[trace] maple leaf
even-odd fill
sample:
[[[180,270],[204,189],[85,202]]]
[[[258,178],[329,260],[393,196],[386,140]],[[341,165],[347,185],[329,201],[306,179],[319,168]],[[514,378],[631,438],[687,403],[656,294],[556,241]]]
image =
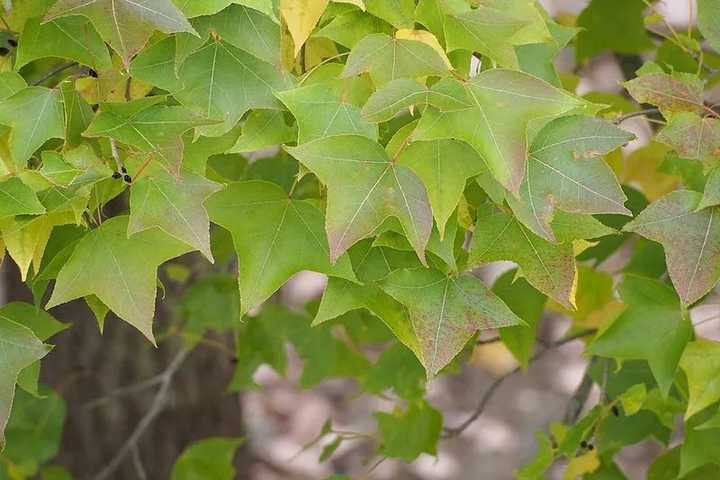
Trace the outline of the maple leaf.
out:
[[[358,107],[338,97],[329,85],[321,83],[276,93],[277,97],[284,103],[297,120],[298,126],[298,145],[313,140],[334,135],[349,134],[363,135],[375,141],[378,137],[377,126],[364,120]]]
[[[41,204],[33,190],[16,177],[12,177],[0,182],[0,212],[0,219],[20,215],[37,215],[45,212],[45,207]]]
[[[169,0],[58,0],[49,11],[44,20],[49,21],[62,17],[76,15],[82,15],[89,19],[100,34],[120,56],[127,67],[131,58],[143,48],[155,30],[159,30],[165,33],[186,32],[195,33],[194,29],[174,4]]]
[[[9,146],[10,153],[16,168],[23,169],[31,155],[48,140],[52,138],[64,138],[64,120],[63,107],[59,92],[42,87],[27,87],[0,101],[0,124],[11,127]]]
[[[420,359],[427,372],[428,378],[435,376],[444,367],[460,352],[471,337],[477,330],[525,324],[477,278],[470,275],[448,276],[434,269],[417,268],[396,270],[378,283],[382,289],[408,308],[414,331],[418,339],[422,355]]]
[[[207,212],[203,204],[212,194],[220,190],[222,186],[201,176],[186,172],[181,172],[179,178],[164,172],[159,172],[155,174],[144,176],[134,183],[130,193],[130,215],[128,229],[128,236],[157,226],[176,238],[201,251],[208,260],[215,262],[210,250],[209,221]]]
[[[258,306],[275,292],[293,275],[303,270],[310,270],[355,281],[355,277],[349,259],[345,257],[336,258],[337,264],[331,265],[326,241],[322,231],[322,215],[313,205],[306,201],[290,199],[280,186],[264,181],[249,181],[229,184],[227,188],[211,197],[206,204],[213,222],[230,231],[239,260],[239,285],[241,301],[241,316]]]
[[[551,243],[537,236],[523,225],[513,216],[490,207],[482,207],[478,212],[477,223],[470,246],[468,265],[472,266],[499,260],[509,260],[518,264],[524,277],[533,286],[567,308],[574,309],[575,288],[577,280],[577,272],[572,244],[568,242],[557,244]]]
[[[673,192],[652,203],[631,222],[625,226],[624,230],[637,233],[663,245],[669,274],[683,304],[688,305],[694,303],[715,286],[720,278],[720,211],[720,207],[711,207],[697,210],[702,197],[699,193],[686,190]]]
[[[432,214],[425,188],[420,180],[411,170],[390,160],[382,147],[368,138],[355,135],[340,135],[315,140],[296,147],[286,147],[287,151],[315,174],[328,188],[328,203],[326,217],[326,227],[330,250],[330,258],[334,262],[351,246],[361,239],[372,236],[388,217],[394,217],[398,219],[408,239],[421,261],[425,262],[424,250],[432,229]]]
[[[515,215],[538,235],[553,243],[556,239],[550,225],[556,208],[567,212],[595,214],[603,213],[632,214],[624,205],[626,198],[612,170],[601,158],[594,158],[605,154],[633,139],[633,135],[599,119],[579,116],[570,116],[555,120],[546,125],[537,135],[530,150],[526,174],[519,190],[519,198],[508,196],[507,200]]]
[[[189,129],[215,122],[201,118],[185,107],[157,105],[165,100],[165,96],[157,96],[121,103],[104,103],[83,135],[87,137],[110,137],[148,153],[156,155],[164,167],[175,174],[179,174],[184,146],[181,135]]]
[[[622,300],[627,306],[625,311],[589,345],[588,350],[591,354],[622,359],[646,359],[663,395],[667,394],[673,382],[674,375],[684,349],[692,334],[692,327],[675,294],[668,286],[657,280],[633,275],[626,275],[619,289]]]
[[[441,80],[432,89],[453,97],[465,104],[465,108],[446,111],[431,109],[425,111],[413,135],[414,140],[430,140],[446,138],[453,138],[467,142],[481,155],[493,176],[507,189],[516,193],[524,177],[528,153],[527,129],[530,123],[542,119],[547,120],[564,114],[585,112],[592,113],[592,105],[531,75],[511,70],[493,69],[483,72],[464,83],[451,79]]]
[[[16,382],[21,371],[42,358],[50,351],[50,347],[42,343],[31,330],[22,324],[24,318],[19,318],[6,312],[0,315],[0,451],[4,447],[5,441],[4,431],[8,421],[12,405]]]
[[[89,232],[79,241],[72,254],[59,272],[52,295],[46,306],[48,308],[93,294],[121,318],[131,324],[153,342],[152,321],[154,316],[158,266],[166,261],[186,253],[192,248],[157,228],[146,230],[127,237],[129,216],[116,216],[104,222],[97,228]]]
[[[182,83],[182,89],[174,93],[175,98],[181,103],[196,110],[207,118],[222,121],[221,124],[203,128],[202,133],[209,136],[219,136],[229,131],[248,110],[255,108],[280,109],[282,104],[273,96],[275,91],[284,90],[291,86],[291,78],[277,67],[264,62],[226,42],[220,40],[211,42],[188,57],[178,71],[178,77]]]
[[[720,400],[720,384],[716,381],[720,373],[720,342],[699,338],[687,345],[680,360],[680,366],[687,376],[688,382],[689,399],[687,411],[684,417],[687,419]]]
[[[430,75],[441,75],[447,71],[448,67],[440,55],[430,46],[417,40],[399,39],[381,33],[366,36],[353,47],[341,76],[344,78],[368,72],[377,86],[399,78],[415,78]]]

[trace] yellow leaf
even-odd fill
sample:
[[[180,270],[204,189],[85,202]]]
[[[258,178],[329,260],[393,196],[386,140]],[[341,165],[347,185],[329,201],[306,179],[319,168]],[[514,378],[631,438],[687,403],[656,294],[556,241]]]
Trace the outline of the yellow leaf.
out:
[[[666,147],[657,143],[652,143],[635,151],[626,158],[624,164],[624,171],[621,179],[621,183],[634,185],[640,189],[651,202],[672,191],[680,184],[681,180],[679,177],[666,174],[658,171],[658,168],[663,161],[669,149]]]
[[[281,0],[280,12],[285,22],[292,37],[294,45],[294,55],[297,56],[301,48],[310,35],[324,11],[327,5],[329,0]]]
[[[435,36],[431,32],[423,30],[401,29],[396,32],[395,37],[399,39],[402,39],[418,41],[428,45],[438,52],[448,68],[453,68],[444,50]]]
[[[575,480],[582,477],[583,475],[594,472],[600,465],[600,462],[597,455],[597,450],[592,450],[572,459],[568,464],[563,476],[563,480]]]

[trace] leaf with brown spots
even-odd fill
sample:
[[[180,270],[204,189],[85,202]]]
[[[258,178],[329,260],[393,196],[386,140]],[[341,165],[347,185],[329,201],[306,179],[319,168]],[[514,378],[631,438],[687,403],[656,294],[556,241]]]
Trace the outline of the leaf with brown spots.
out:
[[[706,110],[703,103],[704,84],[697,76],[684,73],[677,73],[673,75],[662,73],[651,73],[640,76],[629,81],[624,84],[629,93],[640,103],[647,103],[657,106],[666,118],[670,114],[681,112],[691,112],[700,114]]]
[[[420,344],[421,362],[425,368],[429,377],[434,376],[456,356],[475,332],[482,329],[496,328],[525,324],[496,295],[486,288],[480,279],[470,275],[448,276],[434,269],[415,268],[396,270],[380,282],[380,287],[386,292],[408,308],[414,330]]]

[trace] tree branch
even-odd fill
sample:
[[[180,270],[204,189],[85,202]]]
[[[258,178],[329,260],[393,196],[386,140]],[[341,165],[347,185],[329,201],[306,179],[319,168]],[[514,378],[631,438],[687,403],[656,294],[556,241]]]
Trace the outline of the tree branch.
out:
[[[495,379],[488,389],[482,395],[477,406],[471,415],[457,427],[444,427],[443,438],[451,438],[459,435],[481,416],[487,405],[498,389],[506,380],[520,371],[520,366],[513,370]],[[529,363],[535,362],[545,354],[550,351],[578,339],[594,334],[596,329],[586,329],[578,332],[574,334],[551,343],[548,347],[541,350],[534,354],[530,359]]]
[[[104,480],[110,477],[120,466],[127,455],[131,453],[141,439],[147,429],[155,419],[164,409],[167,403],[171,385],[175,375],[191,350],[182,349],[175,357],[164,371],[159,375],[162,379],[158,390],[149,409],[143,418],[139,422],[134,430],[123,445],[116,454],[100,472],[93,477],[93,480]]]
[[[32,85],[35,86],[40,85],[54,76],[78,64],[75,62],[71,62],[62,65],[50,71],[44,75],[40,78],[32,82]]]
[[[592,389],[593,381],[589,373],[591,369],[597,361],[597,357],[592,357],[585,370],[581,381],[570,400],[568,401],[563,419],[564,424],[574,424],[578,419],[581,412],[588,399],[590,393]]]

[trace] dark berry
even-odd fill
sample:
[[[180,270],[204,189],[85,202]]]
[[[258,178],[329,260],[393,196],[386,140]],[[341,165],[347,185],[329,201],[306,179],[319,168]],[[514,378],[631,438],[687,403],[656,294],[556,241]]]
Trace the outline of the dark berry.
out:
[[[8,44],[13,47],[17,47],[18,43],[16,40],[11,38],[7,40]]]
[[[123,178],[126,183],[131,183],[132,181],[132,179],[130,175],[125,174]]]
[[[587,449],[591,451],[594,449],[594,445],[591,443],[587,445]]]
[[[97,72],[93,69],[90,69],[89,71],[89,75],[94,78],[97,78],[98,76]]]
[[[580,447],[584,449],[588,447],[588,443],[584,440],[580,442]]]
[[[93,104],[91,107],[91,108],[93,112],[97,112],[98,108],[99,110],[99,105],[97,104]]]
[[[121,167],[121,171],[123,174],[127,174],[127,170],[125,166],[123,166]]]
[[[0,47],[0,56],[5,56],[9,53],[9,49],[4,47]]]
[[[123,175],[119,172],[115,172],[112,174],[112,178],[116,179],[120,179],[122,176]]]
[[[612,410],[613,415],[617,417],[619,416],[619,408],[618,410],[617,406],[613,405],[611,410]]]

